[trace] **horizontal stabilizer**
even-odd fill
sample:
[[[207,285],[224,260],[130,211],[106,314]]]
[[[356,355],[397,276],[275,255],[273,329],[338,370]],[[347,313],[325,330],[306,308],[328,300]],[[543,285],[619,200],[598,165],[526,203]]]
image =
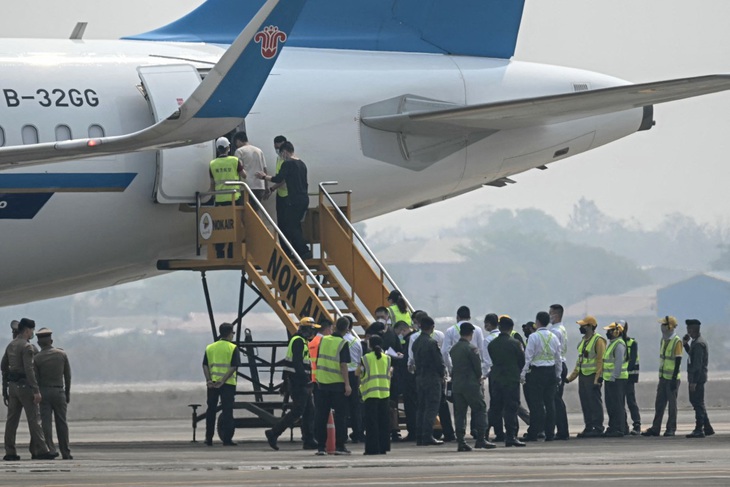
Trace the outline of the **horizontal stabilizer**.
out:
[[[398,104],[389,99],[380,103],[381,111],[371,109],[377,104],[368,106],[361,119],[365,126],[383,131],[405,134],[426,135],[437,133],[457,135],[491,133],[495,131],[558,123],[637,108],[723,91],[730,89],[730,75],[713,75],[700,77],[614,87],[574,93],[506,101],[478,105],[432,108],[433,105],[441,102],[405,95]],[[400,107],[384,114],[382,107]]]
[[[299,15],[306,0],[267,0],[242,32],[187,100],[174,113],[152,126],[135,133],[91,139],[82,139],[0,148],[0,169],[139,151],[178,147],[212,140],[239,125],[248,114],[263,86],[291,29]]]

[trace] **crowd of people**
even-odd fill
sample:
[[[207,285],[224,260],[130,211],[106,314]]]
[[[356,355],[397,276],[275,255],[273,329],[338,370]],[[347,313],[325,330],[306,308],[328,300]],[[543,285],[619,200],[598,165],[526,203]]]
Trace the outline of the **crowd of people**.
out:
[[[326,455],[327,422],[332,411],[335,429],[335,454],[350,454],[347,443],[365,442],[364,454],[383,454],[389,451],[391,442],[412,442],[424,446],[455,442],[458,452],[495,448],[498,441],[508,447],[524,447],[528,442],[567,440],[571,437],[564,398],[565,386],[577,380],[584,425],[576,438],[621,437],[628,435],[659,436],[667,403],[670,411],[662,436],[675,436],[681,361],[685,351],[689,356],[687,368],[690,399],[696,414],[695,429],[685,436],[694,439],[714,434],[704,404],[704,385],[707,379],[708,346],[701,333],[698,319],[686,319],[687,335],[680,339],[676,333],[677,319],[671,316],[662,317],[659,374],[653,425],[642,431],[635,390],[639,375],[638,342],[629,336],[629,325],[620,320],[603,327],[605,337],[599,334],[597,320],[590,315],[576,322],[581,335],[576,363],[571,373],[566,363],[568,332],[562,321],[564,308],[556,303],[522,326],[521,335],[508,315],[486,314],[482,327],[474,325],[468,306],[458,308],[455,321],[444,333],[435,329],[434,319],[422,310],[411,313],[396,290],[389,297],[389,307],[378,307],[362,341],[354,332],[352,319],[345,316],[336,321],[303,319],[288,345],[284,378],[292,405],[278,423],[264,433],[271,448],[278,450],[278,437],[301,420],[303,447]],[[525,433],[519,436],[519,418],[528,425]],[[401,437],[401,417],[404,416],[406,435]],[[467,441],[467,431],[474,439],[473,447]],[[608,421],[604,428],[604,402]],[[212,428],[205,440],[212,441]],[[528,408],[521,404],[523,395]]]

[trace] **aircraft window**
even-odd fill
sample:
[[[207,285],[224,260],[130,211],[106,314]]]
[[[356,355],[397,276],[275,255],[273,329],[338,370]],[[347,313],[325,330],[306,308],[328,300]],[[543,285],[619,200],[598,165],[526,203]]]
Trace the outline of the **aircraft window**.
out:
[[[89,126],[88,133],[89,138],[95,138],[104,137],[105,133],[104,132],[104,128],[99,125],[96,124]]]
[[[38,131],[36,127],[31,125],[26,125],[22,127],[22,140],[25,145],[38,143],[39,139],[38,138]]]
[[[4,146],[5,144],[5,135],[4,131],[2,127],[0,127],[0,147]]]
[[[71,140],[72,136],[70,127],[63,125],[58,125],[55,130],[55,135],[56,141],[60,141]]]

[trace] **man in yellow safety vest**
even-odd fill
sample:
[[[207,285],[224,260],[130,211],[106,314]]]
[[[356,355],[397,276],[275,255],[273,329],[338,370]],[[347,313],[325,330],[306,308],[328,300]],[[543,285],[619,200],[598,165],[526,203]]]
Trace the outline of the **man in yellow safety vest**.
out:
[[[220,433],[224,446],[236,446],[232,440],[235,429],[233,417],[233,410],[236,387],[236,368],[241,365],[237,346],[233,342],[233,326],[229,323],[224,323],[219,326],[219,339],[206,347],[203,363],[203,371],[206,379],[207,393],[206,428],[205,444],[211,447],[215,426],[216,412],[219,400],[221,404]]]
[[[604,328],[609,341],[603,356],[603,379],[605,383],[606,408],[608,415],[608,429],[603,433],[603,437],[624,437],[625,411],[624,404],[625,400],[626,384],[628,380],[628,362],[626,345],[622,337],[623,328],[621,324],[614,322]]]

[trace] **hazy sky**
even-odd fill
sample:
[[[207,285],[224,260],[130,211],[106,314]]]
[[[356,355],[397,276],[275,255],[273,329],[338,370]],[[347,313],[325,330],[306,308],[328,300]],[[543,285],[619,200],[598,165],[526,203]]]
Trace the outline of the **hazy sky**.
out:
[[[710,223],[730,223],[730,203],[725,195],[730,177],[727,155],[730,151],[730,94],[723,93],[657,106],[655,111],[656,127],[601,148],[558,162],[547,171],[534,170],[516,177],[518,184],[503,188],[486,188],[452,200],[408,213],[406,220],[401,211],[369,222],[375,230],[406,221],[413,227],[420,226],[424,233],[453,222],[455,215],[469,215],[474,207],[539,207],[565,222],[574,202],[583,196],[596,201],[599,207],[611,216],[630,219],[651,227],[666,213],[679,211]],[[640,0],[527,0],[516,56],[519,60],[571,66],[606,73],[634,82],[642,82],[730,72],[730,0]],[[0,31],[6,37],[67,37],[77,20],[89,21],[86,38],[115,38],[148,30],[176,19],[199,4],[201,0],[130,0],[118,1],[78,0],[63,3],[56,0],[24,0],[23,9],[7,10],[0,19]]]

